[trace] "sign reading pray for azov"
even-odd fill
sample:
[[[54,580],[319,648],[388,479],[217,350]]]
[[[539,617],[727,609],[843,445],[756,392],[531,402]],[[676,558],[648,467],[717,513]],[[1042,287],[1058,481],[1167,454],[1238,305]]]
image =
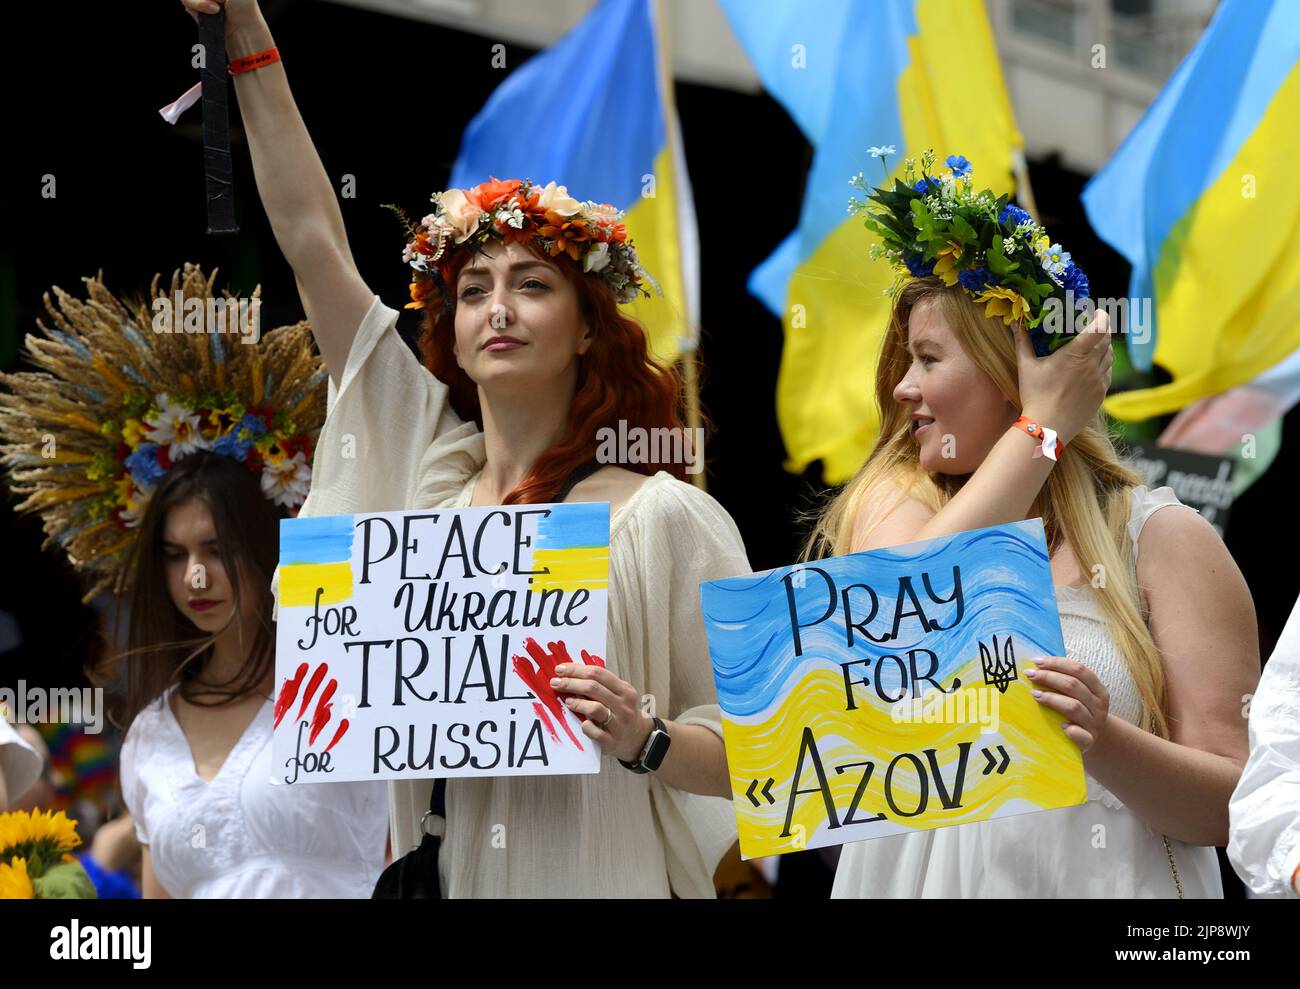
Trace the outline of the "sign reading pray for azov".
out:
[[[1035,701],[1023,672],[1032,657],[1064,654],[1042,521],[1037,519],[701,584],[701,598],[718,693],[743,857],[749,858],[1078,804],[1087,797],[1080,751],[1062,731],[1063,717]]]
[[[607,502],[409,511],[290,519],[281,521],[273,780],[287,784],[381,779],[593,773],[599,770],[600,747],[581,731],[581,720],[549,684],[559,663],[604,665],[607,608],[609,509]]]

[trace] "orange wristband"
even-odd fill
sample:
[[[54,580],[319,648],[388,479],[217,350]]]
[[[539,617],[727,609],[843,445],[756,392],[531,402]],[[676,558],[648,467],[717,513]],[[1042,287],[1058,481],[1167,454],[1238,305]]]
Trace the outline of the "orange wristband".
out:
[[[229,74],[233,76],[260,68],[282,60],[277,46],[266,50],[229,61]]]
[[[1065,449],[1065,444],[1053,430],[1022,415],[1013,424],[1013,428],[1018,428],[1040,442],[1034,453],[1035,458],[1045,456],[1053,460],[1059,460],[1059,454]]]

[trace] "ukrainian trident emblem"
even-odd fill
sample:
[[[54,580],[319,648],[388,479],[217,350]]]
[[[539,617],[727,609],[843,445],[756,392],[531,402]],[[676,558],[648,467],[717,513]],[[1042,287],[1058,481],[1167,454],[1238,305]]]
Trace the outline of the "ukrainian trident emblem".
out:
[[[997,636],[993,635],[991,649],[981,641],[979,645],[985,684],[997,687],[1000,693],[1005,693],[1010,684],[1017,679],[1017,674],[1011,635],[1006,636],[1004,648],[1000,651]]]

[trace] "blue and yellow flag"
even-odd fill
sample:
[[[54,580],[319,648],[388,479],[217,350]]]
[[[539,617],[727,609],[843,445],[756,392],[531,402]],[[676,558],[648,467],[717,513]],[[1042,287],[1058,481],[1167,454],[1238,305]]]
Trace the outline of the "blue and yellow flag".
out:
[[[466,129],[448,186],[466,189],[494,177],[529,179],[544,186],[550,180],[566,186],[575,198],[611,204],[626,212],[626,225],[641,262],[662,287],[664,295],[631,303],[626,310],[645,325],[654,353],[668,361],[696,346],[698,322],[698,234],[657,15],[652,0],[602,0],[566,36],[510,73]]]
[[[777,392],[777,412],[792,472],[821,458],[828,483],[846,482],[864,461],[880,427],[874,403],[874,373],[890,305],[884,291],[896,277],[888,262],[869,260],[869,247],[879,240],[847,213],[850,178],[861,171],[879,184],[886,179],[879,160],[868,158],[868,147],[892,145],[890,185],[906,158],[933,147],[941,162],[950,154],[961,154],[973,161],[975,182],[1000,194],[1012,190],[1013,151],[1021,146],[983,3],[978,0],[820,0],[812,17],[807,6],[779,0],[720,0],[767,90],[788,110],[816,151],[798,228],[751,276],[749,288],[785,325],[785,341]]]
[[[1136,367],[1150,369],[1153,359],[1170,372],[1170,384],[1112,395],[1104,407],[1116,417],[1135,421],[1170,412],[1255,379],[1300,347],[1300,184],[1295,175],[1300,156],[1300,5],[1291,0],[1223,0],[1211,24],[1113,157],[1084,190],[1083,202],[1095,231],[1133,264],[1129,312],[1137,299],[1152,299],[1155,324],[1129,336],[1129,350]]]

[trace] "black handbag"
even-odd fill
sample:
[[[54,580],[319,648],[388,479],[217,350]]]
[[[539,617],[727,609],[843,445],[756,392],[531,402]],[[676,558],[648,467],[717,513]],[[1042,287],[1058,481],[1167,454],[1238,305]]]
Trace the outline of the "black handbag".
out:
[[[432,816],[441,819],[444,825],[436,830],[445,833],[446,805],[446,779],[435,779],[428,812],[421,819],[422,838],[418,847],[409,853],[393,861],[381,874],[372,893],[372,899],[442,899],[438,862],[442,834],[430,834],[426,823]],[[566,480],[553,500],[558,503],[564,501],[574,486],[601,466],[597,460],[593,459],[575,469]]]
[[[443,819],[445,828],[445,779],[435,779],[429,811],[421,820],[422,840],[416,849],[391,863],[381,874],[372,893],[372,899],[442,899],[438,863],[441,835],[430,834],[424,823],[431,815]]]

